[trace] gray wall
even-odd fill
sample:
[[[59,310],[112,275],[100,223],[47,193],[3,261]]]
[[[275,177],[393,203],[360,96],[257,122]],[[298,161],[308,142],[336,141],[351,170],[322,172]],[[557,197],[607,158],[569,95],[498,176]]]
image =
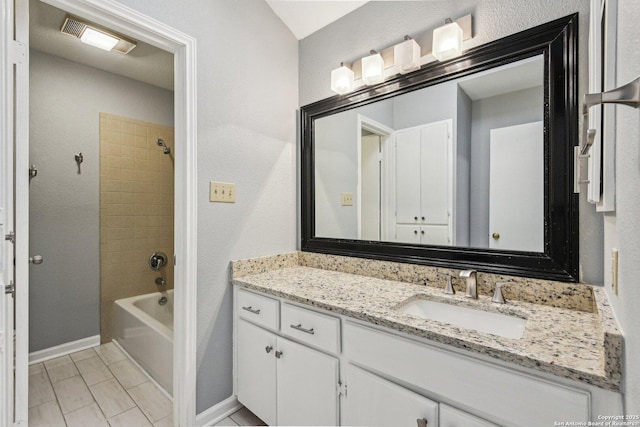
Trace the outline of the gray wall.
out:
[[[232,395],[232,302],[229,269],[230,260],[296,250],[296,119],[298,76],[298,42],[264,1],[246,0],[196,0],[188,1],[118,0],[123,4],[197,38],[197,94],[198,218],[197,397],[198,413]],[[208,202],[210,179],[236,183],[237,199],[236,204],[212,203]]]
[[[579,93],[585,93],[587,78],[587,56],[589,0],[509,0],[461,0],[453,2],[446,0],[428,1],[378,1],[368,3],[343,18],[300,41],[299,46],[299,105],[305,105],[333,95],[330,89],[330,72],[342,61],[350,63],[366,55],[370,49],[380,49],[400,42],[405,34],[415,34],[441,26],[447,17],[459,17],[469,13],[473,13],[475,37],[464,46],[473,47],[576,12],[580,12],[579,31]],[[603,279],[603,248],[602,215],[596,215],[593,209],[586,201],[585,195],[580,195],[580,279],[587,282],[601,284]]]
[[[455,229],[456,235],[456,245],[461,246],[468,246],[470,243],[470,219],[471,215],[470,206],[470,196],[471,146],[472,141],[471,134],[471,126],[472,102],[468,95],[458,86],[457,89],[457,112],[456,116],[457,120],[455,133],[456,137],[457,152],[456,161],[456,174],[457,174],[455,207],[456,207],[456,225]]]
[[[490,133],[491,129],[499,128],[543,120],[543,87],[538,87],[489,98],[482,99],[472,102],[471,141],[471,156],[474,160],[471,164],[470,191],[470,243],[470,247],[489,247],[489,193]]]
[[[356,139],[357,135],[357,115],[361,114],[393,129],[393,102],[389,100],[385,102],[371,104],[319,119],[315,123],[316,146],[315,150],[316,230],[316,235],[320,237],[327,237],[357,239],[357,202],[358,156]],[[342,192],[351,192],[354,197],[354,206],[341,206],[341,196]]]
[[[640,411],[640,366],[638,359],[640,352],[640,317],[638,313],[640,305],[640,285],[638,279],[640,275],[640,199],[637,192],[640,187],[640,110],[627,107],[616,107],[616,213],[605,215],[605,246],[604,255],[605,287],[624,337],[624,364],[625,380],[623,384],[626,414],[637,415]],[[638,77],[640,70],[640,52],[637,48],[640,44],[640,10],[637,0],[618,0],[617,85],[624,84]],[[611,289],[610,260],[611,248],[617,248],[619,252],[619,293],[616,297]]]
[[[172,92],[32,50],[30,54],[30,158],[40,172],[30,183],[30,253],[44,256],[44,264],[30,267],[30,352],[99,334],[99,294],[100,290],[99,251],[99,113],[104,112],[131,117],[160,124],[173,125],[173,96]],[[83,152],[82,173],[78,175],[74,155]]]

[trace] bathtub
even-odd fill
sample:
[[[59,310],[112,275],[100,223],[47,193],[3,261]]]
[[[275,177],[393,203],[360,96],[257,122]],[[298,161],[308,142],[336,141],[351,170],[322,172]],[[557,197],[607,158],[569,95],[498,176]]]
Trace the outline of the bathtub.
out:
[[[118,300],[114,301],[113,326],[113,339],[128,352],[139,365],[161,386],[172,396],[173,388],[173,289],[163,293],[157,292]],[[165,295],[169,301],[164,305],[159,305],[158,300]]]

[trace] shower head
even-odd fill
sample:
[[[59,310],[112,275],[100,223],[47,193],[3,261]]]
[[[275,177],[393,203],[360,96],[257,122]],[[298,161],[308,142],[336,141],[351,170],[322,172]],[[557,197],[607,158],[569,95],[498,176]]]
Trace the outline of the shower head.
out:
[[[169,147],[166,144],[163,139],[159,138],[157,140],[157,145],[165,148],[163,150],[164,154],[169,154],[171,151]]]

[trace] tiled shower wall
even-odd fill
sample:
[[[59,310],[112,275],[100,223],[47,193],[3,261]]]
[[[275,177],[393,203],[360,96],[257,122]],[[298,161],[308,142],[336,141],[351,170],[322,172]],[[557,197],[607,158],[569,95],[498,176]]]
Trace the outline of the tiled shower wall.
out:
[[[100,268],[101,272],[100,301],[100,334],[103,343],[111,341],[113,302],[119,299],[173,288],[174,156],[174,128],[104,113],[100,113]],[[147,264],[152,253],[159,251],[168,255],[169,263],[159,272],[152,271]],[[156,142],[159,137],[172,149],[166,156]],[[166,286],[162,289],[154,283],[157,276],[166,279]]]

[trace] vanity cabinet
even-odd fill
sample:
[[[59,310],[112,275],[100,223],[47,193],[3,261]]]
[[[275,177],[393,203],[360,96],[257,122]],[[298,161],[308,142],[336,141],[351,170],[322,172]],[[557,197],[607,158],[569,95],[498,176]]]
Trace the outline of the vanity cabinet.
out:
[[[291,330],[290,335],[299,334],[320,349],[325,345],[333,345],[331,327],[340,320],[283,303],[281,313],[279,301],[239,289],[237,296],[236,348],[237,392],[238,400],[269,425],[338,425],[338,400],[339,362],[337,358],[286,338],[277,332],[279,321],[282,315],[282,325]],[[274,331],[263,329],[274,326]]]
[[[452,145],[451,131],[452,121],[446,120],[395,132],[395,155],[396,159],[395,176],[396,210],[396,240],[408,243],[447,245],[452,244],[452,225],[451,216],[453,191],[452,184],[452,174],[453,170],[451,149]]]
[[[440,413],[439,418],[440,422],[439,427],[499,427],[499,426],[460,410],[444,404],[440,404],[439,407]]]

